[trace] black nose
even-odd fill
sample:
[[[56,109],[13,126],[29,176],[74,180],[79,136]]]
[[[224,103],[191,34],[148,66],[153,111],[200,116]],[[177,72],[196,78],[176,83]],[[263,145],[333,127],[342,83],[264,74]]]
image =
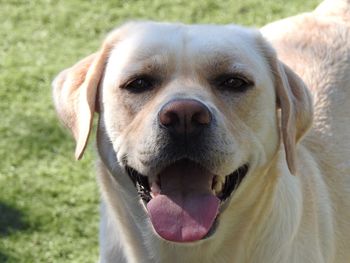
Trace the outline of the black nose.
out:
[[[210,112],[208,108],[202,103],[196,100],[188,99],[177,99],[169,102],[163,106],[159,113],[159,123],[168,130],[172,133],[176,135],[184,135],[188,136],[196,134],[206,127],[210,125],[212,117]]]

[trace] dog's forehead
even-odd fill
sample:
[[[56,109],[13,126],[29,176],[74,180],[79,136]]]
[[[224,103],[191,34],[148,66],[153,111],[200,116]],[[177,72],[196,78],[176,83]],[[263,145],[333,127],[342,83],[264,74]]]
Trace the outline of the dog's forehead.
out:
[[[237,61],[252,65],[256,64],[256,58],[259,57],[258,50],[256,46],[256,31],[233,25],[189,25],[165,23],[144,22],[142,23],[134,23],[124,26],[122,35],[115,47],[112,53],[111,59],[119,60],[115,64],[123,65],[131,63],[129,62],[145,61],[156,56],[161,55],[185,59],[190,63],[190,59],[214,60],[231,58],[235,57]]]
[[[131,41],[136,41],[141,44],[143,40],[143,45],[162,45],[177,47],[182,43],[181,47],[185,46],[190,48],[194,46],[197,47],[203,47],[205,48],[210,44],[223,47],[228,44],[240,45],[241,44],[248,45],[252,44],[253,37],[252,30],[234,25],[188,25],[172,23],[143,22],[145,23],[136,23],[131,26],[126,26],[125,31],[125,37]]]

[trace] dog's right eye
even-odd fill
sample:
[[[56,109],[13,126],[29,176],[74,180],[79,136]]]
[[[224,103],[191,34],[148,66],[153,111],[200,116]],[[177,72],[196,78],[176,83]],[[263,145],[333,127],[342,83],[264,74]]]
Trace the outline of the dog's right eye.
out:
[[[154,86],[154,81],[151,79],[147,77],[139,77],[128,82],[123,88],[132,93],[140,93],[151,90]]]

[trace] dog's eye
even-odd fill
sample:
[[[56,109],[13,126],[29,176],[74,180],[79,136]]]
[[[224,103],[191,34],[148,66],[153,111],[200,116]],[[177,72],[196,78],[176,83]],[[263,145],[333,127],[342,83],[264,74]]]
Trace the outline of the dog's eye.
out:
[[[124,88],[130,92],[135,93],[141,93],[152,89],[154,85],[154,83],[152,80],[152,79],[145,77],[139,77],[141,78],[137,78],[131,81],[124,86]]]
[[[228,76],[221,78],[221,80],[219,82],[219,87],[222,89],[235,92],[243,92],[247,90],[248,88],[252,86],[252,83],[240,77],[232,76]]]

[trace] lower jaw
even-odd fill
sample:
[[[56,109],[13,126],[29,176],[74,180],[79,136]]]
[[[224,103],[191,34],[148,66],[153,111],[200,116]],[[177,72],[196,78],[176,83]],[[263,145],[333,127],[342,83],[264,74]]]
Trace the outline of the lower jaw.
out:
[[[223,190],[218,197],[220,200],[219,211],[214,221],[207,234],[200,239],[189,242],[180,242],[168,240],[161,237],[157,232],[157,236],[165,241],[177,244],[186,244],[199,242],[204,241],[209,239],[213,236],[217,229],[219,222],[220,216],[226,208],[229,200],[244,178],[248,171],[248,164],[245,164],[237,169],[231,174],[225,177],[226,179]],[[138,188],[138,180],[145,182],[147,182],[146,177],[139,174],[135,171],[132,171],[132,174],[129,170],[129,177],[131,174],[138,177],[139,178],[131,178]],[[140,196],[145,209],[148,214],[147,206],[148,202],[153,198],[149,195],[141,194],[139,193]],[[132,169],[131,167],[127,169]]]
[[[244,164],[237,169],[233,172],[225,177],[225,182],[223,187],[221,191],[217,196],[221,201],[222,204],[233,194],[247,174],[249,169],[249,164]],[[150,188],[147,177],[139,173],[131,167],[127,166],[126,169],[127,173],[138,191],[139,196],[142,201],[146,204],[153,198],[150,194]],[[142,185],[141,189],[142,188],[146,190],[146,193],[144,192],[141,193],[142,189],[138,190],[138,185]]]

